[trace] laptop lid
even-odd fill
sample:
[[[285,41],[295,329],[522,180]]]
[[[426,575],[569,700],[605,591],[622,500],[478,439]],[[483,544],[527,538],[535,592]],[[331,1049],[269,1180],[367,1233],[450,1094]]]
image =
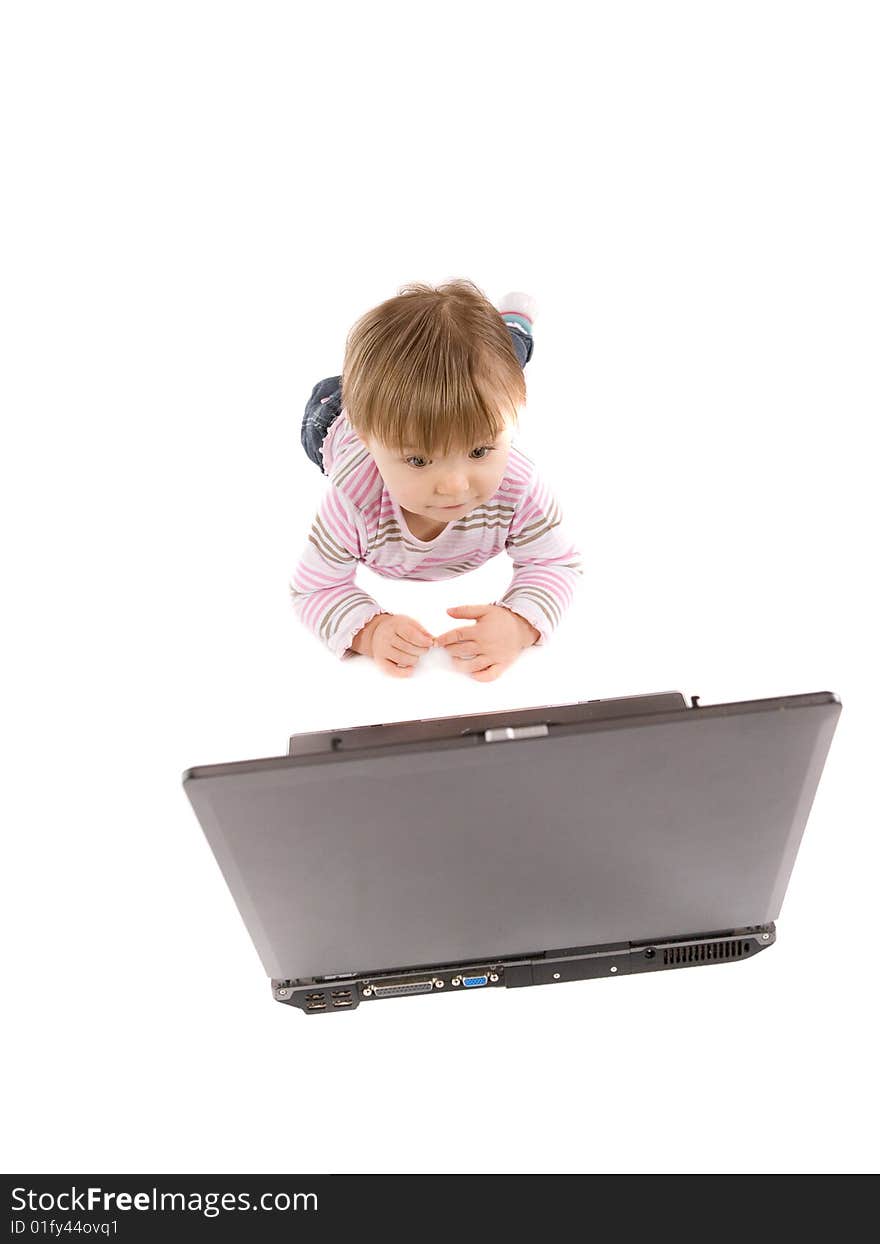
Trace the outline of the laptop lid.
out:
[[[289,743],[289,754],[303,755],[403,742],[408,743],[458,737],[500,727],[511,728],[540,724],[553,725],[672,710],[686,707],[684,697],[679,691],[645,695],[557,704],[533,708],[375,724],[330,731],[304,732],[291,736]]]
[[[184,775],[184,786],[269,976],[292,980],[543,952],[549,948],[659,939],[772,922],[777,918],[841,707],[836,695],[823,692],[739,703],[630,712],[571,705],[536,711],[547,720],[505,726],[503,713],[485,730],[471,730],[467,717],[440,719],[439,736],[346,747],[345,731],[331,732],[343,742],[330,750],[190,769]],[[577,708],[574,720],[553,720],[564,707]]]

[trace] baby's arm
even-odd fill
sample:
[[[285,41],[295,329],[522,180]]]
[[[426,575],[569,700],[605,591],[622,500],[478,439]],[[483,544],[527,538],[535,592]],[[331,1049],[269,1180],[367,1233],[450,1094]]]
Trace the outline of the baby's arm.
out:
[[[506,542],[506,547],[514,562],[514,574],[510,585],[502,597],[493,603],[509,608],[538,630],[537,645],[543,645],[556,628],[572,600],[576,586],[583,575],[581,554],[562,528],[562,508],[538,475],[534,473],[517,507]]]
[[[379,603],[355,585],[356,568],[363,555],[364,533],[359,523],[357,511],[347,497],[332,485],[327,490],[312,525],[303,554],[291,577],[290,590],[295,613],[306,626],[341,659],[363,648],[355,638],[370,619],[383,612]]]

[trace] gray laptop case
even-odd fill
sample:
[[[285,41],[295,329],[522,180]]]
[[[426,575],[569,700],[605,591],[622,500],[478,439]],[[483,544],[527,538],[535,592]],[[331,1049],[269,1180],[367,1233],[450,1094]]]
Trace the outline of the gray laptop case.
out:
[[[269,976],[275,999],[313,1014],[355,1009],[361,1002],[416,993],[449,996],[491,987],[514,987],[746,959],[773,943],[777,919],[842,704],[833,693],[820,693],[708,706],[672,693],[296,734],[286,756],[194,768],[184,773],[184,787]]]

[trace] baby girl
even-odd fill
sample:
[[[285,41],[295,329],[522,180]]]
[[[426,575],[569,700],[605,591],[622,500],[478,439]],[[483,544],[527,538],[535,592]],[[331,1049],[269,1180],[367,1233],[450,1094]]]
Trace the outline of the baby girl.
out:
[[[413,283],[362,317],[348,335],[342,375],[317,383],[305,409],[300,440],[308,456],[331,480],[290,584],[295,613],[337,657],[363,653],[394,677],[411,676],[420,657],[435,645],[447,649],[456,667],[479,681],[494,681],[529,645],[543,644],[559,624],[583,572],[580,554],[562,527],[561,509],[529,458],[511,440],[526,394],[523,370],[533,352],[534,301],[525,294],[510,294],[497,310],[471,282],[455,281],[436,287]],[[508,591],[494,603],[456,606],[446,612],[474,623],[434,637],[413,618],[388,612],[354,583],[358,561],[392,579],[439,580],[466,573],[507,549],[515,569]]]

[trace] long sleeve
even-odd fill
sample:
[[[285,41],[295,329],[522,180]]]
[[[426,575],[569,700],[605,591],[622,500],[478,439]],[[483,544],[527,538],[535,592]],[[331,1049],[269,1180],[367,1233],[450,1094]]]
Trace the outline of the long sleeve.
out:
[[[538,475],[534,473],[516,509],[505,545],[514,562],[514,576],[506,592],[495,604],[505,606],[523,617],[541,633],[535,645],[544,644],[557,627],[573,598],[576,585],[583,575],[582,556],[562,528],[562,512],[556,499]]]
[[[354,584],[358,562],[363,560],[366,537],[358,512],[349,499],[335,487],[329,487],[324,497],[312,525],[304,551],[291,577],[290,591],[295,613],[306,626],[340,659],[353,654],[350,645],[352,638],[373,616],[384,611],[377,602]]]

